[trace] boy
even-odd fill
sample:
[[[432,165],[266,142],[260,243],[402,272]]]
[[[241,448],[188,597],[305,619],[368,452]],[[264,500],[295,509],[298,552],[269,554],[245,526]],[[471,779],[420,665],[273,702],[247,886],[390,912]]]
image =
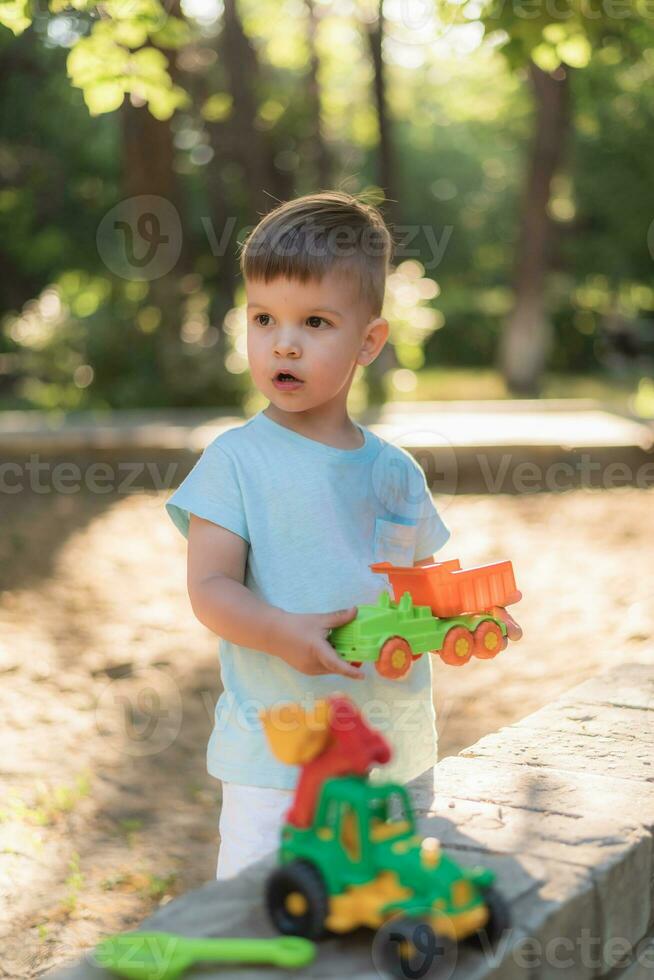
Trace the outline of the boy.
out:
[[[260,220],[244,244],[240,260],[247,296],[247,351],[252,380],[270,403],[249,421],[216,437],[166,504],[169,515],[188,540],[188,591],[195,617],[219,636],[222,691],[206,756],[209,773],[222,780],[221,843],[216,876],[224,879],[278,846],[279,832],[299,771],[277,761],[268,747],[258,710],[293,700],[308,706],[338,689],[350,696],[393,745],[393,759],[380,775],[406,783],[430,771],[437,757],[430,656],[420,657],[402,682],[381,678],[371,663],[358,668],[341,660],[326,639],[330,629],[353,620],[358,604],[374,603],[388,581],[368,568],[371,562],[386,560],[405,565],[428,563],[450,536],[432,502],[422,469],[409,453],[390,444],[349,418],[346,401],[357,365],[370,365],[386,343],[390,326],[381,315],[392,241],[379,210],[343,192],[323,192],[284,203]]]

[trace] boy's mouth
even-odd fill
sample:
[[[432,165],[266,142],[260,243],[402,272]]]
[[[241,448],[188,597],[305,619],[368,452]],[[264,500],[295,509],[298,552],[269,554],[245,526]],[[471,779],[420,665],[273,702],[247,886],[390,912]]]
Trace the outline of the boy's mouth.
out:
[[[276,384],[300,384],[304,382],[295,375],[288,372],[279,371],[275,374],[272,381]]]

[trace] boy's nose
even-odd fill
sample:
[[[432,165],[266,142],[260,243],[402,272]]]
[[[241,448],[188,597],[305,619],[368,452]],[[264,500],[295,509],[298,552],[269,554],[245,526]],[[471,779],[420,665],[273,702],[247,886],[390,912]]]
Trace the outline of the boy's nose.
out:
[[[276,337],[274,346],[275,352],[283,356],[289,356],[292,352],[298,357],[300,349],[298,339],[292,331],[282,330]]]

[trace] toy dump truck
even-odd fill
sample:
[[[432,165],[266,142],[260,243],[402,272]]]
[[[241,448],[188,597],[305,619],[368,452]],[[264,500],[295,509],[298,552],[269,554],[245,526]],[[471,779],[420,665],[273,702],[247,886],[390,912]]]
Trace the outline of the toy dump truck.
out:
[[[317,940],[328,932],[342,934],[362,926],[377,929],[376,953],[385,969],[400,977],[438,976],[438,963],[447,964],[454,943],[466,940],[494,945],[510,923],[507,907],[494,885],[494,871],[480,867],[463,867],[443,852],[436,838],[419,838],[407,788],[395,783],[370,784],[367,774],[371,764],[388,762],[392,753],[386,740],[364,720],[355,705],[345,696],[319,701],[311,713],[291,704],[281,726],[272,709],[261,714],[271,750],[283,761],[302,766],[292,806],[286,815],[279,853],[280,866],[267,879],[265,901],[272,922],[281,933]]]
[[[456,667],[467,663],[473,655],[484,660],[496,656],[508,644],[506,606],[519,600],[522,594],[517,590],[511,561],[503,561],[461,570],[459,561],[454,559],[421,566],[395,566],[388,562],[370,564],[371,570],[388,576],[394,595],[394,602],[389,591],[382,591],[375,604],[360,604],[355,620],[329,631],[328,640],[343,659],[356,664],[371,661],[382,676],[398,680],[407,675],[413,662],[427,652],[437,653],[445,663]]]

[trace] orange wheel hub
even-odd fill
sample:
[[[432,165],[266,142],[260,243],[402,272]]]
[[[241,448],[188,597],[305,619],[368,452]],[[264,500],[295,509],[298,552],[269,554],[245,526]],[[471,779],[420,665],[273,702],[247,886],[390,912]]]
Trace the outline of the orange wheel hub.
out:
[[[491,659],[504,649],[504,637],[500,628],[496,623],[489,621],[485,621],[478,626],[474,633],[474,647],[473,651],[475,656],[482,659]]]
[[[398,679],[405,676],[409,671],[413,661],[410,646],[406,639],[398,636],[389,638],[381,647],[379,657],[375,665],[378,672],[381,676],[391,679]]]
[[[440,654],[442,660],[446,663],[453,666],[460,666],[468,662],[472,656],[474,645],[473,635],[468,629],[462,626],[458,626],[450,629],[446,634]]]

